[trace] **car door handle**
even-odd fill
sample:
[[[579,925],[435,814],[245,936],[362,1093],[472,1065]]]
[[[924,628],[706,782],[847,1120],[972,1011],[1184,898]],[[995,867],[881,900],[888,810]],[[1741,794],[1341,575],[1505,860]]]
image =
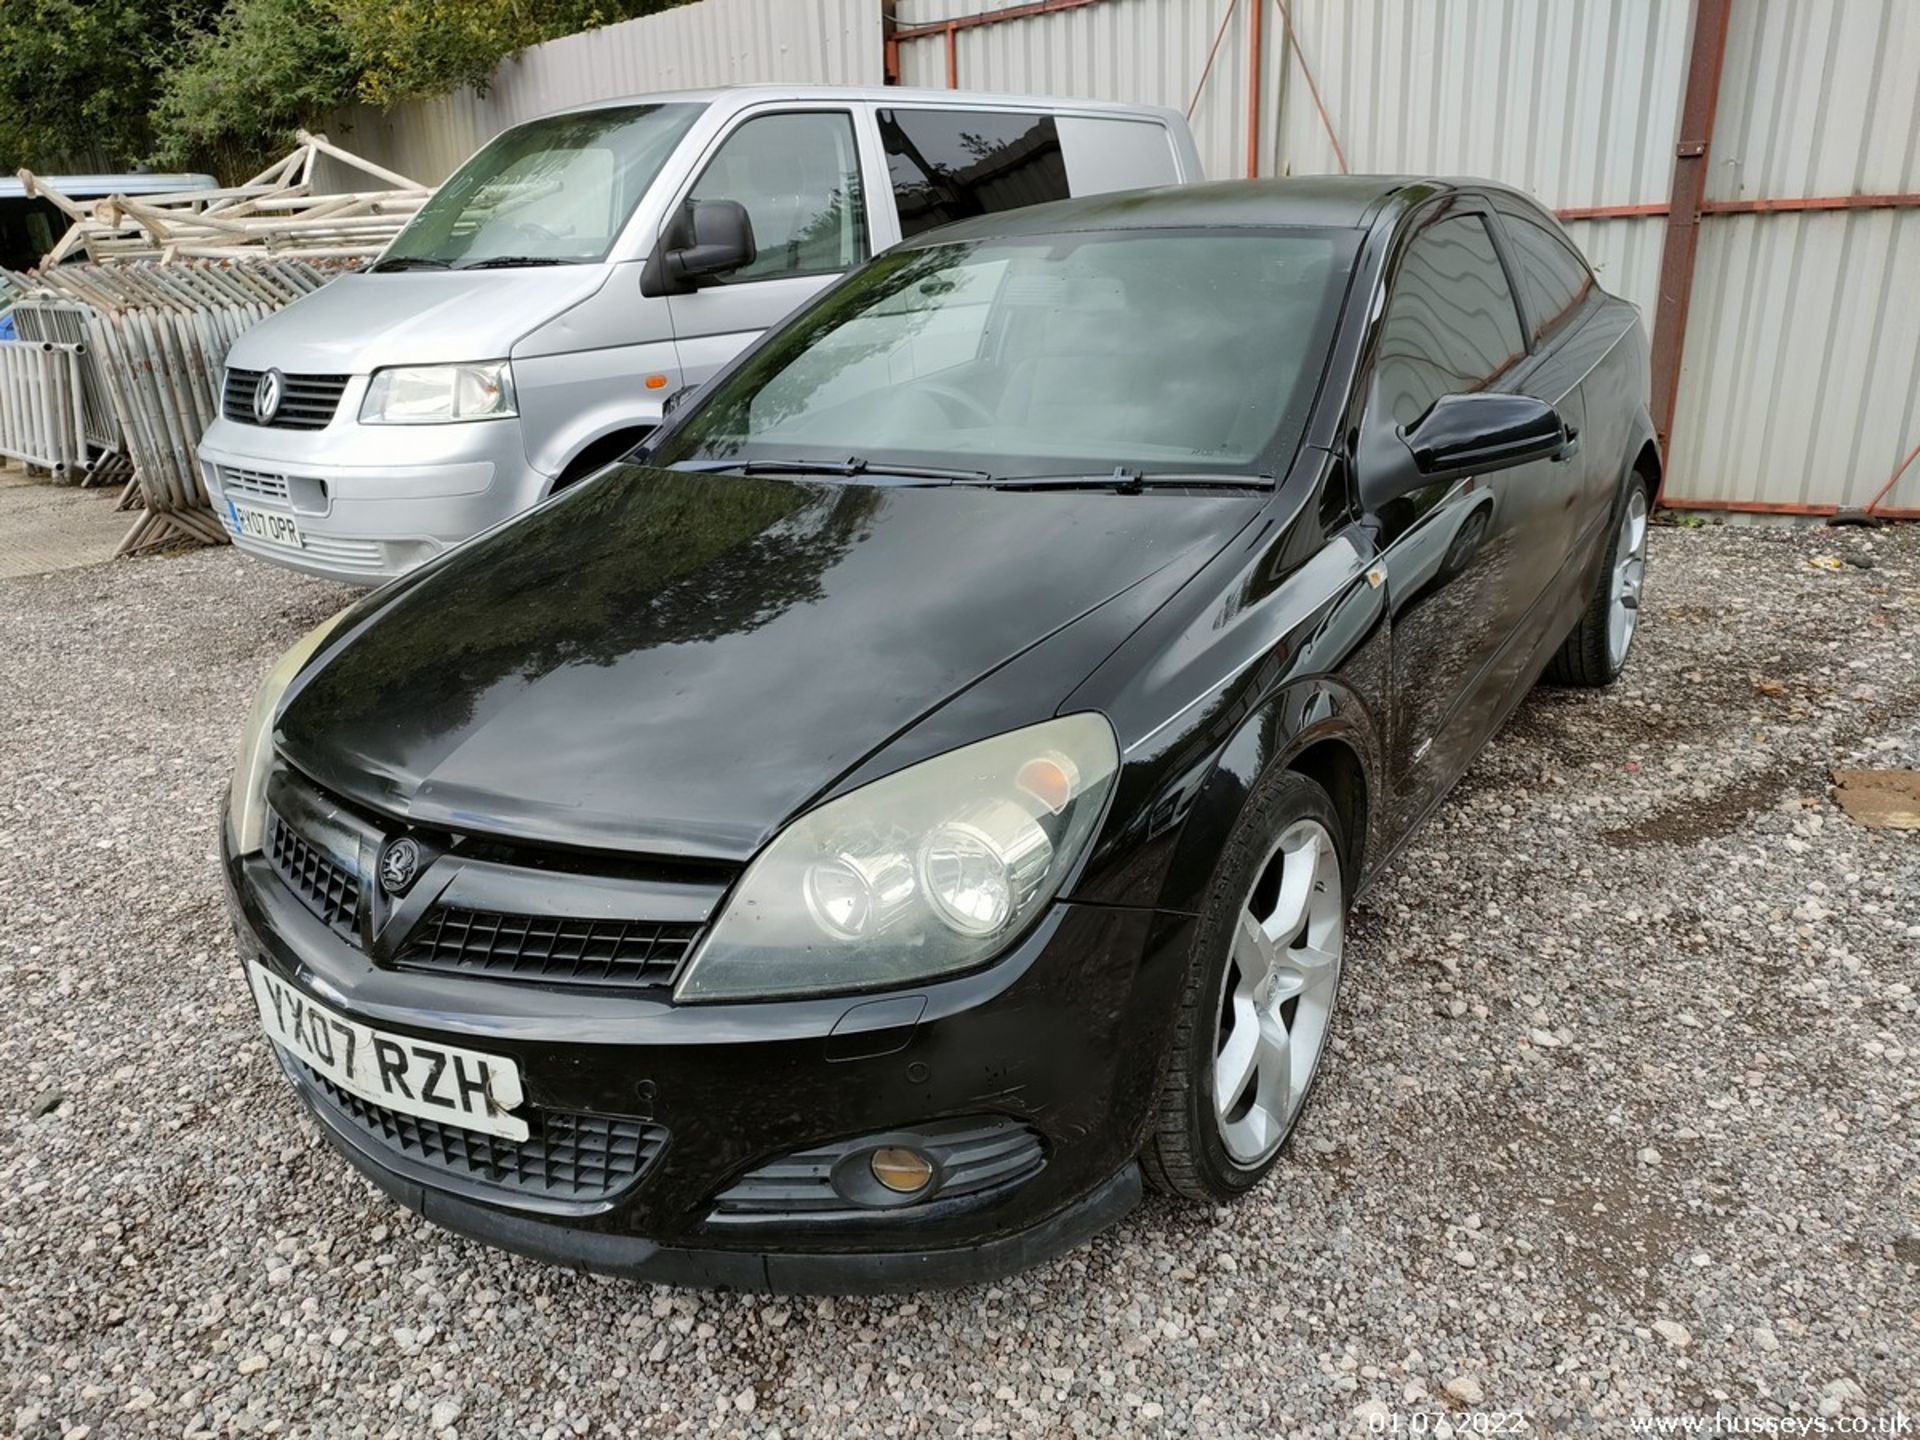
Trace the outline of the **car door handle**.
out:
[[[1569,427],[1563,444],[1549,459],[1554,463],[1563,463],[1571,460],[1579,454],[1579,430]]]

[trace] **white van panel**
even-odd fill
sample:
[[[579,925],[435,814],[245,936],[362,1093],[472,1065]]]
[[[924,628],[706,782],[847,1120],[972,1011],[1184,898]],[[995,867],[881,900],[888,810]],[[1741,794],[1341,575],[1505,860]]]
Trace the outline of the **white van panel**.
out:
[[[1055,118],[1073,196],[1175,184],[1183,179],[1174,145],[1167,129],[1155,121],[1099,118],[1061,115]]]

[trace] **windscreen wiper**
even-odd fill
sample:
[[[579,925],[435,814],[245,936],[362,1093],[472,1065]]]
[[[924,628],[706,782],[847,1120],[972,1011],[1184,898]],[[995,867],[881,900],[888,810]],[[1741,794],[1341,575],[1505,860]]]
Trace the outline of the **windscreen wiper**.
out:
[[[455,268],[462,270],[476,270],[498,268],[573,265],[581,262],[573,259],[547,256],[522,256],[508,255],[490,257],[465,263]]]
[[[997,477],[992,482],[995,489],[1010,490],[1104,489],[1119,493],[1134,494],[1156,489],[1272,491],[1276,483],[1272,475],[1229,472],[1198,472],[1144,471],[1133,467],[1117,466],[1110,473],[1098,474],[1093,473]]]
[[[398,271],[414,269],[451,269],[449,261],[428,257],[398,256],[378,261],[368,268],[372,271]]]
[[[979,484],[991,481],[993,477],[986,471],[894,464],[886,462],[874,462],[855,456],[843,461],[760,460],[707,462],[681,468],[749,474],[823,475],[852,478],[868,476]]]

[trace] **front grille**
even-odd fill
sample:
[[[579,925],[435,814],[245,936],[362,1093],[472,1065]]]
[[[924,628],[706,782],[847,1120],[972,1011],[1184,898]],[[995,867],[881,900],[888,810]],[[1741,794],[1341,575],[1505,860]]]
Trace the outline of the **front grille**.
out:
[[[296,896],[326,924],[350,938],[354,934],[360,895],[359,875],[301,836],[273,810],[267,811],[266,850],[271,865]]]
[[[277,412],[268,425],[272,428],[303,430],[322,430],[333,420],[350,375],[282,374],[282,399]],[[226,370],[222,400],[223,415],[229,420],[251,425],[260,424],[254,415],[253,404],[256,387],[263,372],[230,367]]]
[[[401,965],[555,982],[634,987],[670,986],[700,930],[697,924],[514,915],[438,905],[424,919],[399,957]]]
[[[223,490],[229,495],[237,495],[271,501],[284,505],[291,504],[289,481],[286,476],[230,466],[221,466],[220,473]]]
[[[528,1113],[529,1139],[520,1142],[390,1110],[343,1089],[301,1062],[295,1062],[310,1093],[349,1127],[417,1163],[462,1180],[511,1192],[515,1196],[580,1203],[605,1200],[633,1184],[665,1147],[669,1132],[656,1124],[626,1118],[536,1110]]]

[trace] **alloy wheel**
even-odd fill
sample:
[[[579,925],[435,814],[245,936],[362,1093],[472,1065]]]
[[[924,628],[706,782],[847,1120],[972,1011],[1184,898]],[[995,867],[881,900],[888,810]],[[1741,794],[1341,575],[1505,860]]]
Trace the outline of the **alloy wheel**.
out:
[[[1214,1054],[1212,1097],[1219,1136],[1228,1154],[1240,1166],[1253,1167],[1265,1162],[1283,1142],[1305,1097],[1329,1029],[1339,977],[1344,938],[1345,905],[1339,856],[1332,835],[1317,820],[1301,819],[1288,826],[1269,855],[1241,909],[1220,996]]]
[[[1648,530],[1648,507],[1645,489],[1636,483],[1630,492],[1622,518],[1614,552],[1615,559],[1608,624],[1609,656],[1616,671],[1624,662],[1636,630],[1644,580]]]

